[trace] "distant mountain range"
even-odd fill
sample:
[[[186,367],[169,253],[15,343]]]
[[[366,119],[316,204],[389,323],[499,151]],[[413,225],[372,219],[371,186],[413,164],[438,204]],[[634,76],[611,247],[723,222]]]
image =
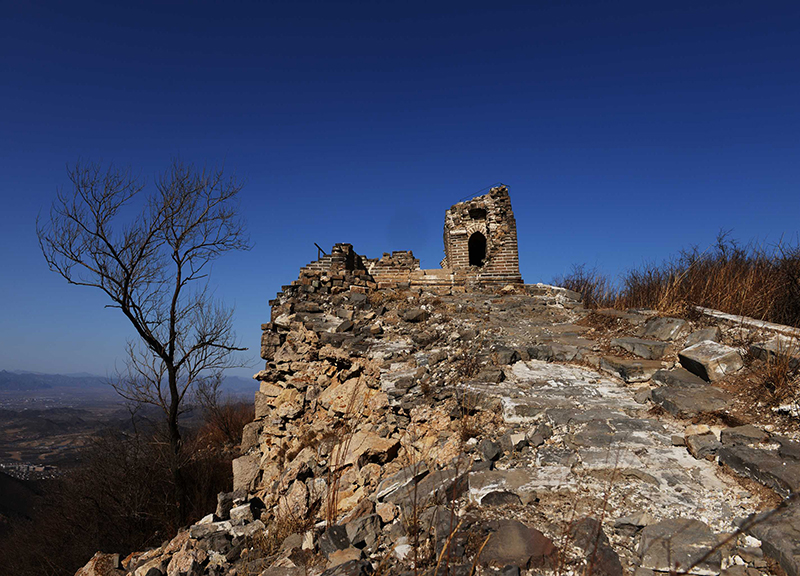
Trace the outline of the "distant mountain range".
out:
[[[75,374],[49,374],[32,372],[0,370],[0,391],[32,391],[59,388],[73,388],[77,387],[87,389],[108,388],[108,378],[85,373]],[[224,379],[222,390],[223,394],[230,394],[236,396],[254,392],[258,389],[258,383],[254,380],[237,376],[228,376]]]
[[[0,390],[22,391],[47,389],[63,387],[89,387],[94,388],[107,386],[107,379],[102,377],[87,374],[75,375],[47,374],[41,373],[0,370]]]

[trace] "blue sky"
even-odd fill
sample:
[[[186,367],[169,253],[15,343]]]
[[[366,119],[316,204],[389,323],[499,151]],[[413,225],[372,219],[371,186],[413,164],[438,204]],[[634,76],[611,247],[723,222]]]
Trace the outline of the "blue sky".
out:
[[[371,258],[391,250],[412,249],[425,268],[439,266],[444,211],[455,202],[498,181],[508,184],[517,220],[522,274],[527,282],[548,281],[581,262],[615,275],[645,261],[658,261],[689,245],[709,246],[720,229],[731,229],[737,239],[770,242],[798,236],[800,206],[800,4],[793,2],[305,2],[30,2],[0,1],[0,265],[0,369],[105,373],[112,369],[130,331],[117,311],[105,309],[102,294],[69,285],[47,269],[35,239],[34,220],[66,182],[65,165],[80,158],[129,165],[146,177],[164,169],[172,156],[201,164],[222,163],[247,181],[241,201],[255,249],[219,260],[212,272],[218,295],[236,306],[236,329],[258,366],[259,324],[269,318],[268,300],[317,254],[313,242],[325,247],[343,240]]]

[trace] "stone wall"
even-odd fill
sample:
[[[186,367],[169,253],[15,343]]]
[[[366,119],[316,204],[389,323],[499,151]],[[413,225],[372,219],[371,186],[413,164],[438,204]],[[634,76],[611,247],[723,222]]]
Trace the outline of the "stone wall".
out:
[[[507,186],[499,186],[491,189],[488,194],[455,204],[445,214],[444,239],[445,257],[441,263],[442,268],[465,272],[469,282],[481,284],[497,284],[522,283],[519,266],[516,225]]]
[[[390,288],[395,287],[406,288],[410,288],[411,274],[415,271],[420,270],[420,263],[419,259],[415,258],[412,251],[394,251],[390,254],[385,252],[380,259],[367,260],[366,266],[368,271],[377,283],[379,288]]]

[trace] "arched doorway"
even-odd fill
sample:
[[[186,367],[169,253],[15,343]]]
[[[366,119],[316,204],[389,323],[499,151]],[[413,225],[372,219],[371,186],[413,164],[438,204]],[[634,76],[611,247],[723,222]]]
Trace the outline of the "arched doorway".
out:
[[[481,232],[474,232],[469,238],[468,242],[469,260],[469,264],[480,267],[483,266],[486,255],[486,247],[487,243],[486,238]]]

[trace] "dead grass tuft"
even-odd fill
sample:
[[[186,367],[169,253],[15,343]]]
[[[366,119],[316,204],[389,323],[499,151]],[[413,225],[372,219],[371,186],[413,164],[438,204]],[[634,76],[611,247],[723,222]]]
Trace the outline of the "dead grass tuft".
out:
[[[616,287],[596,270],[577,265],[567,276],[554,279],[558,285],[583,293],[585,306],[589,308],[614,307],[618,309],[645,308],[655,309],[664,314],[684,316],[697,305],[786,325],[800,326],[800,244],[789,245],[783,242],[767,247],[752,243],[743,246],[730,237],[729,232],[721,231],[714,245],[703,251],[696,246],[682,251],[676,256],[660,264],[646,264],[625,273]]]

